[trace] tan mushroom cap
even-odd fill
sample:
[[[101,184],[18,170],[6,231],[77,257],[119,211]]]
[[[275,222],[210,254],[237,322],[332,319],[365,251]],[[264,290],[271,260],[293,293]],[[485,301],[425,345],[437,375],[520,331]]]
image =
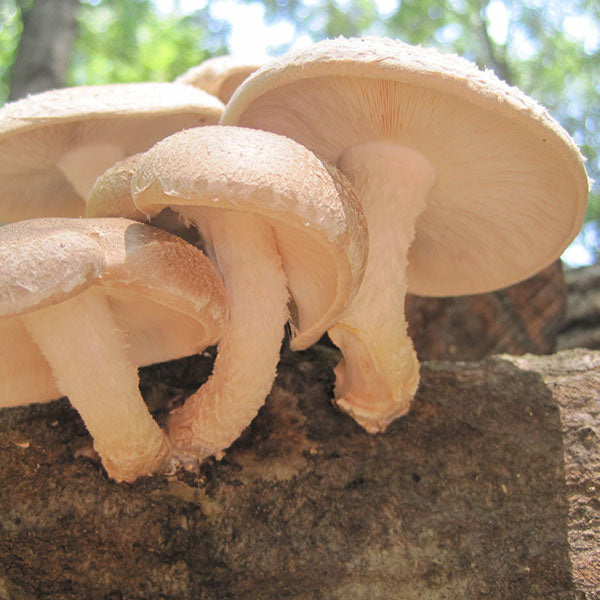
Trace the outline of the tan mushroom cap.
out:
[[[138,210],[133,201],[131,190],[131,182],[135,171],[144,153],[136,153],[118,162],[97,178],[86,200],[84,216],[91,218],[120,217],[142,222],[146,221],[146,215]]]
[[[356,198],[345,179],[335,170],[299,144],[271,133],[240,128],[216,126],[200,128],[179,132],[160,142],[147,152],[135,175],[132,187],[136,204],[140,210],[150,213],[159,210],[167,204],[175,208],[186,204],[244,212],[263,217],[273,227],[294,304],[292,317],[298,332],[291,346],[297,349],[307,347],[319,338],[328,328],[350,300],[362,277],[366,256],[366,226]]]
[[[416,222],[416,236],[409,250],[408,290],[414,294],[440,296],[483,292],[503,287],[530,276],[560,256],[582,226],[589,185],[580,153],[566,131],[535,101],[464,59],[384,38],[345,39],[327,40],[288,54],[264,66],[239,87],[224,112],[220,123],[268,130],[294,139],[336,164],[348,149],[372,142],[392,142],[418,152],[431,164],[436,179],[427,197],[425,209]]]
[[[84,199],[95,178],[120,159],[145,150],[159,140],[181,129],[217,123],[224,107],[217,98],[191,86],[172,83],[137,83],[77,87],[48,91],[5,105],[0,111],[0,223],[36,217],[65,217],[82,216],[84,209]]]
[[[242,57],[234,55],[224,55],[207,59],[200,64],[190,69],[175,79],[175,83],[182,83],[194,86],[218,97],[223,103],[227,103],[237,88],[243,81],[260,67],[261,63],[254,61],[249,61]]]
[[[90,218],[122,217],[140,222],[146,222],[153,226],[173,234],[196,246],[200,245],[199,233],[192,227],[187,225],[185,220],[168,208],[150,219],[135,206],[131,190],[131,183],[136,169],[144,153],[138,153],[120,161],[107,170],[97,178],[86,200],[84,216]]]
[[[226,317],[226,303],[222,283],[206,257],[198,250],[174,236],[155,228],[125,219],[36,219],[0,227],[0,379],[3,389],[0,407],[48,401],[60,396],[49,365],[27,332],[19,317],[74,297],[84,291],[96,287],[104,288],[117,325],[125,334],[130,356],[136,365],[141,366],[197,353],[218,340]]]

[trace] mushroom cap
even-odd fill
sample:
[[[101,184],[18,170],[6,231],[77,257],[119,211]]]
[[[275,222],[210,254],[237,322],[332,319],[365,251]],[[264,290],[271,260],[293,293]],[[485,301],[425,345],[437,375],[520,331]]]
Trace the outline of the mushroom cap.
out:
[[[4,390],[0,402],[3,406],[45,401],[61,396],[56,388],[50,367],[22,324],[19,315],[61,302],[94,286],[103,286],[118,325],[124,333],[133,362],[140,366],[193,354],[216,342],[220,336],[227,312],[224,288],[218,275],[203,253],[177,237],[152,227],[125,219],[70,219],[60,218],[23,221],[0,228],[0,329],[1,344],[0,377]]]
[[[186,206],[205,207],[207,218],[210,210],[229,210],[246,212],[263,218],[273,227],[292,299],[292,321],[297,330],[291,347],[304,348],[315,342],[330,326],[352,298],[364,274],[367,243],[366,225],[356,197],[344,177],[336,170],[302,146],[288,139],[266,132],[233,127],[211,126],[179,132],[158,143],[146,153],[135,174],[132,184],[134,199],[139,209],[150,214],[168,206],[174,208]]]
[[[7,104],[0,109],[0,222],[10,222],[22,219],[47,216],[56,217],[82,216],[84,209],[84,200],[73,188],[57,164],[65,154],[83,144],[95,143],[116,147],[124,157],[147,149],[158,140],[184,128],[217,123],[224,107],[217,98],[191,86],[172,83],[134,83],[75,87],[48,91]],[[106,164],[100,167],[98,175],[106,169]]]
[[[146,221],[146,217],[134,204],[131,192],[131,183],[135,170],[139,164],[143,153],[136,153],[116,163],[97,178],[86,200],[84,216],[92,218],[107,217],[121,217],[141,222]]]
[[[131,181],[143,154],[139,153],[122,159],[97,178],[86,200],[85,217],[92,218],[120,217],[146,223],[173,234],[196,246],[201,248],[201,241],[197,230],[187,224],[181,216],[167,208],[149,220],[145,214],[138,209],[134,203],[131,191]]]
[[[207,59],[200,64],[191,68],[175,79],[175,82],[194,86],[218,97],[223,103],[227,103],[239,85],[262,65],[255,61],[250,61],[237,55],[224,55]]]
[[[264,66],[240,86],[227,106],[220,123],[268,130],[294,139],[336,164],[347,149],[369,142],[392,141],[421,153],[436,171],[436,180],[428,195],[426,209],[417,220],[415,237],[409,252],[408,291],[419,295],[444,296],[484,292],[527,278],[558,258],[580,229],[586,208],[588,182],[581,155],[570,136],[540,105],[520,91],[502,82],[490,71],[482,71],[465,59],[383,38],[342,39],[324,41],[286,55]]]

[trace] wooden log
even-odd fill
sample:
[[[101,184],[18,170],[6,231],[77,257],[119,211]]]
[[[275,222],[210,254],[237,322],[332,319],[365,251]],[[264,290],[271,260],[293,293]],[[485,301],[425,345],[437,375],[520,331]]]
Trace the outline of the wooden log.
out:
[[[2,600],[75,599],[234,599],[346,600],[593,599],[600,598],[600,352],[570,351],[547,357],[496,357],[475,363],[430,362],[422,366],[422,382],[411,412],[381,435],[369,435],[331,405],[333,366],[340,356],[330,349],[318,346],[301,353],[284,353],[275,387],[260,415],[220,462],[209,461],[198,471],[142,479],[132,485],[109,482],[100,465],[86,458],[90,440],[79,418],[66,401],[0,411],[0,592]],[[142,389],[162,420],[168,405],[193,389],[210,372],[211,357],[198,357],[142,371]]]
[[[492,293],[452,298],[422,298],[408,295],[406,301],[406,312],[410,335],[420,360],[478,360],[497,353],[510,353],[516,355],[527,353],[544,354],[552,353],[556,347],[557,336],[563,325],[566,303],[566,289],[561,262],[557,261],[533,277],[523,282]]]
[[[557,345],[559,349],[582,347],[593,349],[600,349],[600,264],[566,271],[566,279],[568,294],[566,317],[565,322],[558,336]]]

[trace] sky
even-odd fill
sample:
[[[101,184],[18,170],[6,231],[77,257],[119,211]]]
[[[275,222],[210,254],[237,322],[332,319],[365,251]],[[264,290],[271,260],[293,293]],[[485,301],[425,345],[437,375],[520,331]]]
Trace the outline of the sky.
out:
[[[266,23],[264,6],[261,2],[247,3],[242,3],[235,0],[217,0],[212,2],[210,12],[213,17],[220,20],[226,20],[230,23],[231,31],[229,38],[229,47],[232,54],[239,54],[250,60],[265,60],[269,55],[269,49],[293,42],[292,47],[307,45],[312,41],[307,35],[299,35],[295,27],[290,21],[283,19],[271,24]],[[158,10],[166,14],[171,14],[176,10],[184,15],[204,7],[206,3],[201,0],[154,0]],[[390,0],[380,0],[385,2]]]

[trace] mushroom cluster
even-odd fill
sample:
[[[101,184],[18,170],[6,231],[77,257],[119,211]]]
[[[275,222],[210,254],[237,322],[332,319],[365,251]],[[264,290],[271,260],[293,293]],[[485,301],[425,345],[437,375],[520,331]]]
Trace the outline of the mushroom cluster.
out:
[[[319,42],[260,66],[228,57],[207,61],[169,84],[126,84],[51,91],[0,108],[0,221],[18,221],[0,228],[1,407],[36,402],[67,395],[87,425],[108,475],[129,482],[143,475],[221,455],[253,419],[272,387],[285,328],[291,328],[291,349],[304,349],[326,332],[344,355],[336,368],[335,403],[368,431],[377,433],[408,410],[419,382],[419,366],[407,332],[403,305],[406,292],[434,296],[478,293],[503,287],[530,276],[556,259],[581,228],[589,185],[581,155],[568,134],[532,99],[461,58],[383,38],[338,39]],[[137,366],[194,353],[216,342],[219,350],[210,379],[169,416],[165,431],[154,422],[137,390]],[[184,226],[196,229],[201,239],[203,252],[174,234]]]

